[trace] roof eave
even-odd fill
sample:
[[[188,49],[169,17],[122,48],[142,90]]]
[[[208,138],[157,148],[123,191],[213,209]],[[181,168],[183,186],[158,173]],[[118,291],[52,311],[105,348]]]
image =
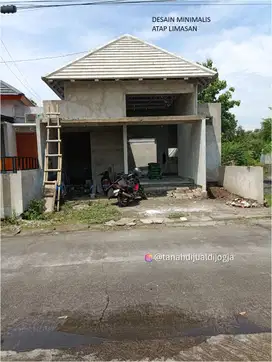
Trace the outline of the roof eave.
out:
[[[26,107],[27,106],[31,107],[36,105],[28,98],[23,94],[20,99]]]
[[[209,75],[205,76],[200,76],[194,75],[186,77],[185,76],[179,77],[145,77],[139,78],[141,77],[125,78],[117,78],[121,81],[128,81],[142,79],[143,81],[146,80],[161,80],[165,79],[170,80],[185,80],[183,79],[190,80],[197,80],[196,84],[199,84],[200,88],[204,88],[210,84],[217,76],[219,74],[215,73],[213,76]],[[96,81],[94,80],[98,79],[101,81],[116,81],[116,78],[78,78],[78,79],[63,77],[64,78],[57,77],[59,78],[43,77],[41,78],[59,98],[63,100],[64,98],[64,94],[60,92],[53,86],[53,82],[61,82],[74,80],[77,81]]]
[[[52,79],[45,77],[41,77],[41,78],[46,84],[60,99],[64,99],[63,95],[59,92],[58,91],[58,90],[53,87],[51,82],[48,81]],[[62,81],[65,79],[53,79],[51,80],[60,81],[58,80]]]
[[[123,77],[117,76],[119,77],[103,77],[99,76],[93,77],[79,77],[81,78],[73,77],[66,77],[68,76],[60,77],[42,77],[42,80],[48,85],[53,81],[93,81],[97,80],[104,81],[116,81],[117,79],[121,81],[136,80],[164,80],[162,79],[171,80],[178,80],[199,79],[206,79],[210,80],[217,76],[217,73],[213,75],[193,75],[171,76],[151,76],[147,77],[145,76]]]

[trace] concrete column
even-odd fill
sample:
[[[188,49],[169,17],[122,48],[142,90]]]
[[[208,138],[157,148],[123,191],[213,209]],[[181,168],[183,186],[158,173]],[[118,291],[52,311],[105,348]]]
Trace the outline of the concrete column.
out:
[[[36,121],[36,133],[37,141],[38,159],[40,168],[43,169],[44,165],[44,159],[46,143],[46,124],[42,123],[41,124],[41,120],[37,118]]]
[[[201,124],[200,143],[199,164],[198,177],[199,180],[198,184],[202,186],[202,192],[206,194],[206,118],[205,118],[201,120]]]
[[[90,132],[90,144],[91,162],[92,179],[93,185],[93,193],[100,192],[101,192],[101,188],[100,184],[97,179],[98,177],[96,167],[96,161],[94,152],[95,146],[94,148],[95,139],[95,135],[93,135],[93,132]]]
[[[194,114],[197,115],[198,113],[198,86],[196,83],[195,88],[195,110]]]
[[[5,153],[7,157],[12,157],[17,156],[16,136],[16,134],[15,129],[11,123],[5,122],[4,125],[3,129],[5,144]]]
[[[123,144],[124,160],[124,171],[127,175],[128,171],[128,150],[127,133],[127,125],[123,125]]]
[[[192,144],[192,125],[190,124],[185,123],[183,124],[178,124],[177,127],[177,131],[178,153],[178,175],[181,177],[193,178],[192,171],[193,167],[192,152],[193,147]]]

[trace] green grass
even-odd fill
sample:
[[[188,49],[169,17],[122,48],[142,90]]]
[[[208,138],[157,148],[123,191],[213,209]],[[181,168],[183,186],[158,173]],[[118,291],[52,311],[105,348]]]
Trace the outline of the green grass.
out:
[[[80,203],[66,202],[62,207],[60,211],[52,213],[46,216],[46,220],[49,220],[58,224],[62,223],[65,224],[73,224],[77,223],[90,224],[100,224],[110,220],[118,220],[120,217],[120,212],[117,207],[113,205],[107,201],[102,200],[94,201],[96,200],[85,203]],[[75,208],[78,206],[80,209]]]
[[[272,205],[272,195],[270,194],[265,194],[264,197],[266,201],[268,206],[271,207]]]
[[[19,226],[26,229],[46,228],[59,225],[72,225],[83,224],[87,225],[102,224],[107,221],[120,219],[121,214],[117,207],[106,200],[91,200],[93,201],[81,202],[68,201],[64,204],[59,212],[45,213],[39,216],[39,218],[32,218],[27,220],[18,218],[15,216],[1,220],[2,229],[9,229],[15,226]]]
[[[1,220],[1,226],[4,227],[4,226],[17,225],[19,224],[19,221],[16,215],[14,213],[11,217],[7,217]]]
[[[168,217],[168,218],[173,219],[179,219],[180,217],[184,217],[187,215],[181,212],[172,212],[174,213],[170,213]]]

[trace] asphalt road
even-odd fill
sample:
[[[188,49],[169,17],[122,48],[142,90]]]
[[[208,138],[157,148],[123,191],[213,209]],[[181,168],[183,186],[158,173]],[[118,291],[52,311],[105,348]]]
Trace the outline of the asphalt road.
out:
[[[202,361],[223,360],[270,360],[271,263],[271,232],[266,222],[259,225],[239,224],[192,228],[173,228],[163,227],[105,232],[95,231],[6,238],[2,239],[2,360],[135,360],[163,358],[170,360],[198,360]],[[152,261],[144,261],[147,253],[152,253]]]

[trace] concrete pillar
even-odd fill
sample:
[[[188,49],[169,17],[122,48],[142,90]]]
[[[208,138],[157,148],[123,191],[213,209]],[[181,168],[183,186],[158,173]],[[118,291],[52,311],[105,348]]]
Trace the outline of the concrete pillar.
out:
[[[201,120],[201,121],[200,143],[199,162],[198,173],[198,184],[202,186],[202,192],[206,194],[206,118],[205,118]]]
[[[3,126],[5,126],[3,128],[5,144],[5,155],[8,157],[12,157],[17,156],[16,136],[16,134],[15,129],[11,123],[5,122]]]
[[[178,172],[179,176],[187,177],[192,179],[196,185],[198,185],[202,187],[203,192],[206,192],[206,119],[202,119],[201,121],[195,122],[191,124],[182,124],[178,125]]]
[[[127,132],[127,125],[123,125],[123,144],[124,160],[124,173],[127,174],[128,172],[128,149]]]
[[[196,83],[195,88],[195,108],[194,112],[195,110],[194,114],[197,115],[198,113],[198,86]]]
[[[193,178],[192,177],[192,134],[191,136],[192,130],[192,125],[190,124],[185,123],[183,124],[178,124],[177,127],[177,131],[178,153],[178,175],[181,177]]]
[[[41,120],[37,118],[36,123],[36,131],[37,143],[38,159],[39,165],[41,169],[43,169],[44,163],[44,159],[46,143],[46,124],[42,123],[41,124]]]

